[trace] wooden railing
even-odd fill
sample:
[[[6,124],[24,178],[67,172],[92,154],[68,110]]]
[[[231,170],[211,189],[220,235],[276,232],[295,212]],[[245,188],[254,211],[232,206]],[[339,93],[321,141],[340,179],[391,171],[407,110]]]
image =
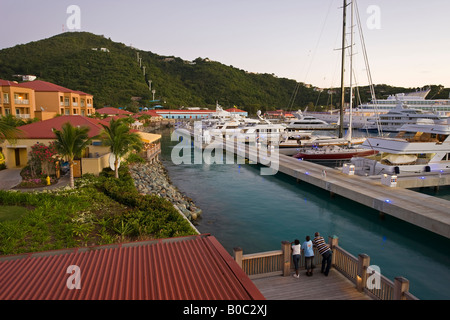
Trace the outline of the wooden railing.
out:
[[[356,290],[363,291],[372,298],[378,300],[419,300],[409,292],[409,281],[402,277],[396,277],[394,282],[379,273],[377,266],[370,266],[370,257],[365,254],[360,254],[358,258],[338,246],[338,237],[329,237],[329,244],[333,252],[332,259],[332,266],[339,272],[355,284]],[[290,275],[292,270],[292,261],[291,246],[290,242],[282,241],[281,250],[243,255],[242,248],[234,248],[234,259],[247,275],[254,276],[259,274],[278,273],[284,276]],[[321,265],[322,261],[321,255],[314,249],[315,254],[314,265]],[[304,259],[300,259],[300,268],[304,270]]]
[[[142,153],[143,158],[150,162],[155,158],[157,157],[157,155],[161,153],[161,143],[159,142],[157,143],[153,143],[146,145],[144,150]]]

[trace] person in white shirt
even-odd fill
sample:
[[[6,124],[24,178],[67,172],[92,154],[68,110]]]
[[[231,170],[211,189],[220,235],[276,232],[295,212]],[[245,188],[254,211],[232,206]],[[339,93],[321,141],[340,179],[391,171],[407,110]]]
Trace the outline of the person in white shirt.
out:
[[[301,253],[301,247],[300,242],[297,238],[295,241],[291,243],[292,247],[292,253],[295,271],[294,277],[299,278],[299,268]]]

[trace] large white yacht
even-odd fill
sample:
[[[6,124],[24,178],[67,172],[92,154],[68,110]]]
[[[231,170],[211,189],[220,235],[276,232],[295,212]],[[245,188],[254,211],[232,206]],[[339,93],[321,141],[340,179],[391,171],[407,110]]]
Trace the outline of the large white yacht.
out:
[[[296,112],[292,114],[297,118],[289,121],[286,125],[286,130],[289,132],[297,131],[322,130],[334,130],[338,128],[338,125],[329,123],[325,121],[310,115],[304,115],[300,109]]]
[[[352,113],[352,124],[354,128],[362,128],[366,125],[368,126],[375,123],[373,117],[384,114],[396,108],[399,102],[405,105],[410,109],[419,110],[426,113],[434,113],[440,116],[450,116],[450,97],[447,99],[426,99],[431,89],[425,89],[423,90],[407,93],[400,93],[388,96],[386,99],[378,99],[365,103],[360,104],[357,108],[353,108]],[[332,110],[328,112],[308,112],[308,114],[330,123],[337,122],[339,118],[339,110]],[[343,124],[348,125],[350,114],[349,110],[345,110]]]
[[[398,134],[393,138],[383,137],[369,137],[362,145],[362,147],[375,150],[379,152],[375,159],[352,158],[351,162],[364,173],[364,171],[369,175],[392,174],[397,174],[407,172],[426,172],[446,170],[450,170],[450,120],[435,122],[429,119],[422,119],[413,124],[407,124],[403,126],[398,130]]]
[[[434,121],[438,121],[447,119],[447,116],[441,116],[436,113],[428,112],[417,109],[409,108],[404,101],[398,101],[397,106],[393,109],[389,110],[389,112],[379,115],[377,121],[376,117],[373,118],[372,123],[369,123],[362,128],[372,131],[376,130],[380,130],[383,132],[396,132],[402,126],[406,124],[414,124],[420,119],[430,119]]]

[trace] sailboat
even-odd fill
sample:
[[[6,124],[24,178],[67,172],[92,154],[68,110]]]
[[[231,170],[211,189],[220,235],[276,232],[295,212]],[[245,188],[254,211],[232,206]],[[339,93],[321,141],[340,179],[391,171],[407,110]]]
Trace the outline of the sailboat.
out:
[[[353,92],[352,74],[353,38],[353,27],[354,23],[353,19],[354,5],[354,0],[351,3],[352,8],[351,21],[352,26],[350,51],[350,114],[349,119],[350,119],[347,133],[343,140],[349,141],[348,142],[347,146],[336,146],[316,147],[304,149],[294,155],[294,158],[308,160],[314,160],[318,161],[323,160],[349,160],[353,157],[364,157],[374,155],[378,153],[378,151],[354,146],[352,144],[352,114]],[[343,19],[344,23],[343,28],[342,55],[341,78],[342,98],[341,105],[341,112],[339,120],[340,132],[340,137],[342,137],[343,129],[343,123],[344,87],[345,48],[345,36],[346,32],[345,27],[346,13],[347,1],[344,0],[343,11],[344,9]]]

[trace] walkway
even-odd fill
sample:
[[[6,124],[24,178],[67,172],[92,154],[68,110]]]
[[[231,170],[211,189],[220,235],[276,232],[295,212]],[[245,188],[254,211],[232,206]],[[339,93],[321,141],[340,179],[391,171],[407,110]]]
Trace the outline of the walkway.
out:
[[[13,169],[6,169],[0,171],[0,190],[8,190],[12,189],[24,192],[40,191],[45,190],[60,188],[69,185],[69,176],[68,172],[66,175],[60,177],[59,181],[55,185],[33,188],[14,188],[22,181],[22,177],[20,175],[22,168],[15,168]]]
[[[15,168],[13,169],[5,169],[0,171],[0,190],[8,190],[13,188],[19,184],[22,180],[22,177],[20,176],[21,168]]]
[[[365,294],[357,291],[354,284],[343,275],[336,270],[332,268],[327,278],[316,269],[317,272],[311,278],[306,276],[304,270],[302,270],[298,279],[291,276],[284,277],[278,274],[277,275],[269,274],[250,277],[254,283],[267,300],[371,300],[371,298]]]

